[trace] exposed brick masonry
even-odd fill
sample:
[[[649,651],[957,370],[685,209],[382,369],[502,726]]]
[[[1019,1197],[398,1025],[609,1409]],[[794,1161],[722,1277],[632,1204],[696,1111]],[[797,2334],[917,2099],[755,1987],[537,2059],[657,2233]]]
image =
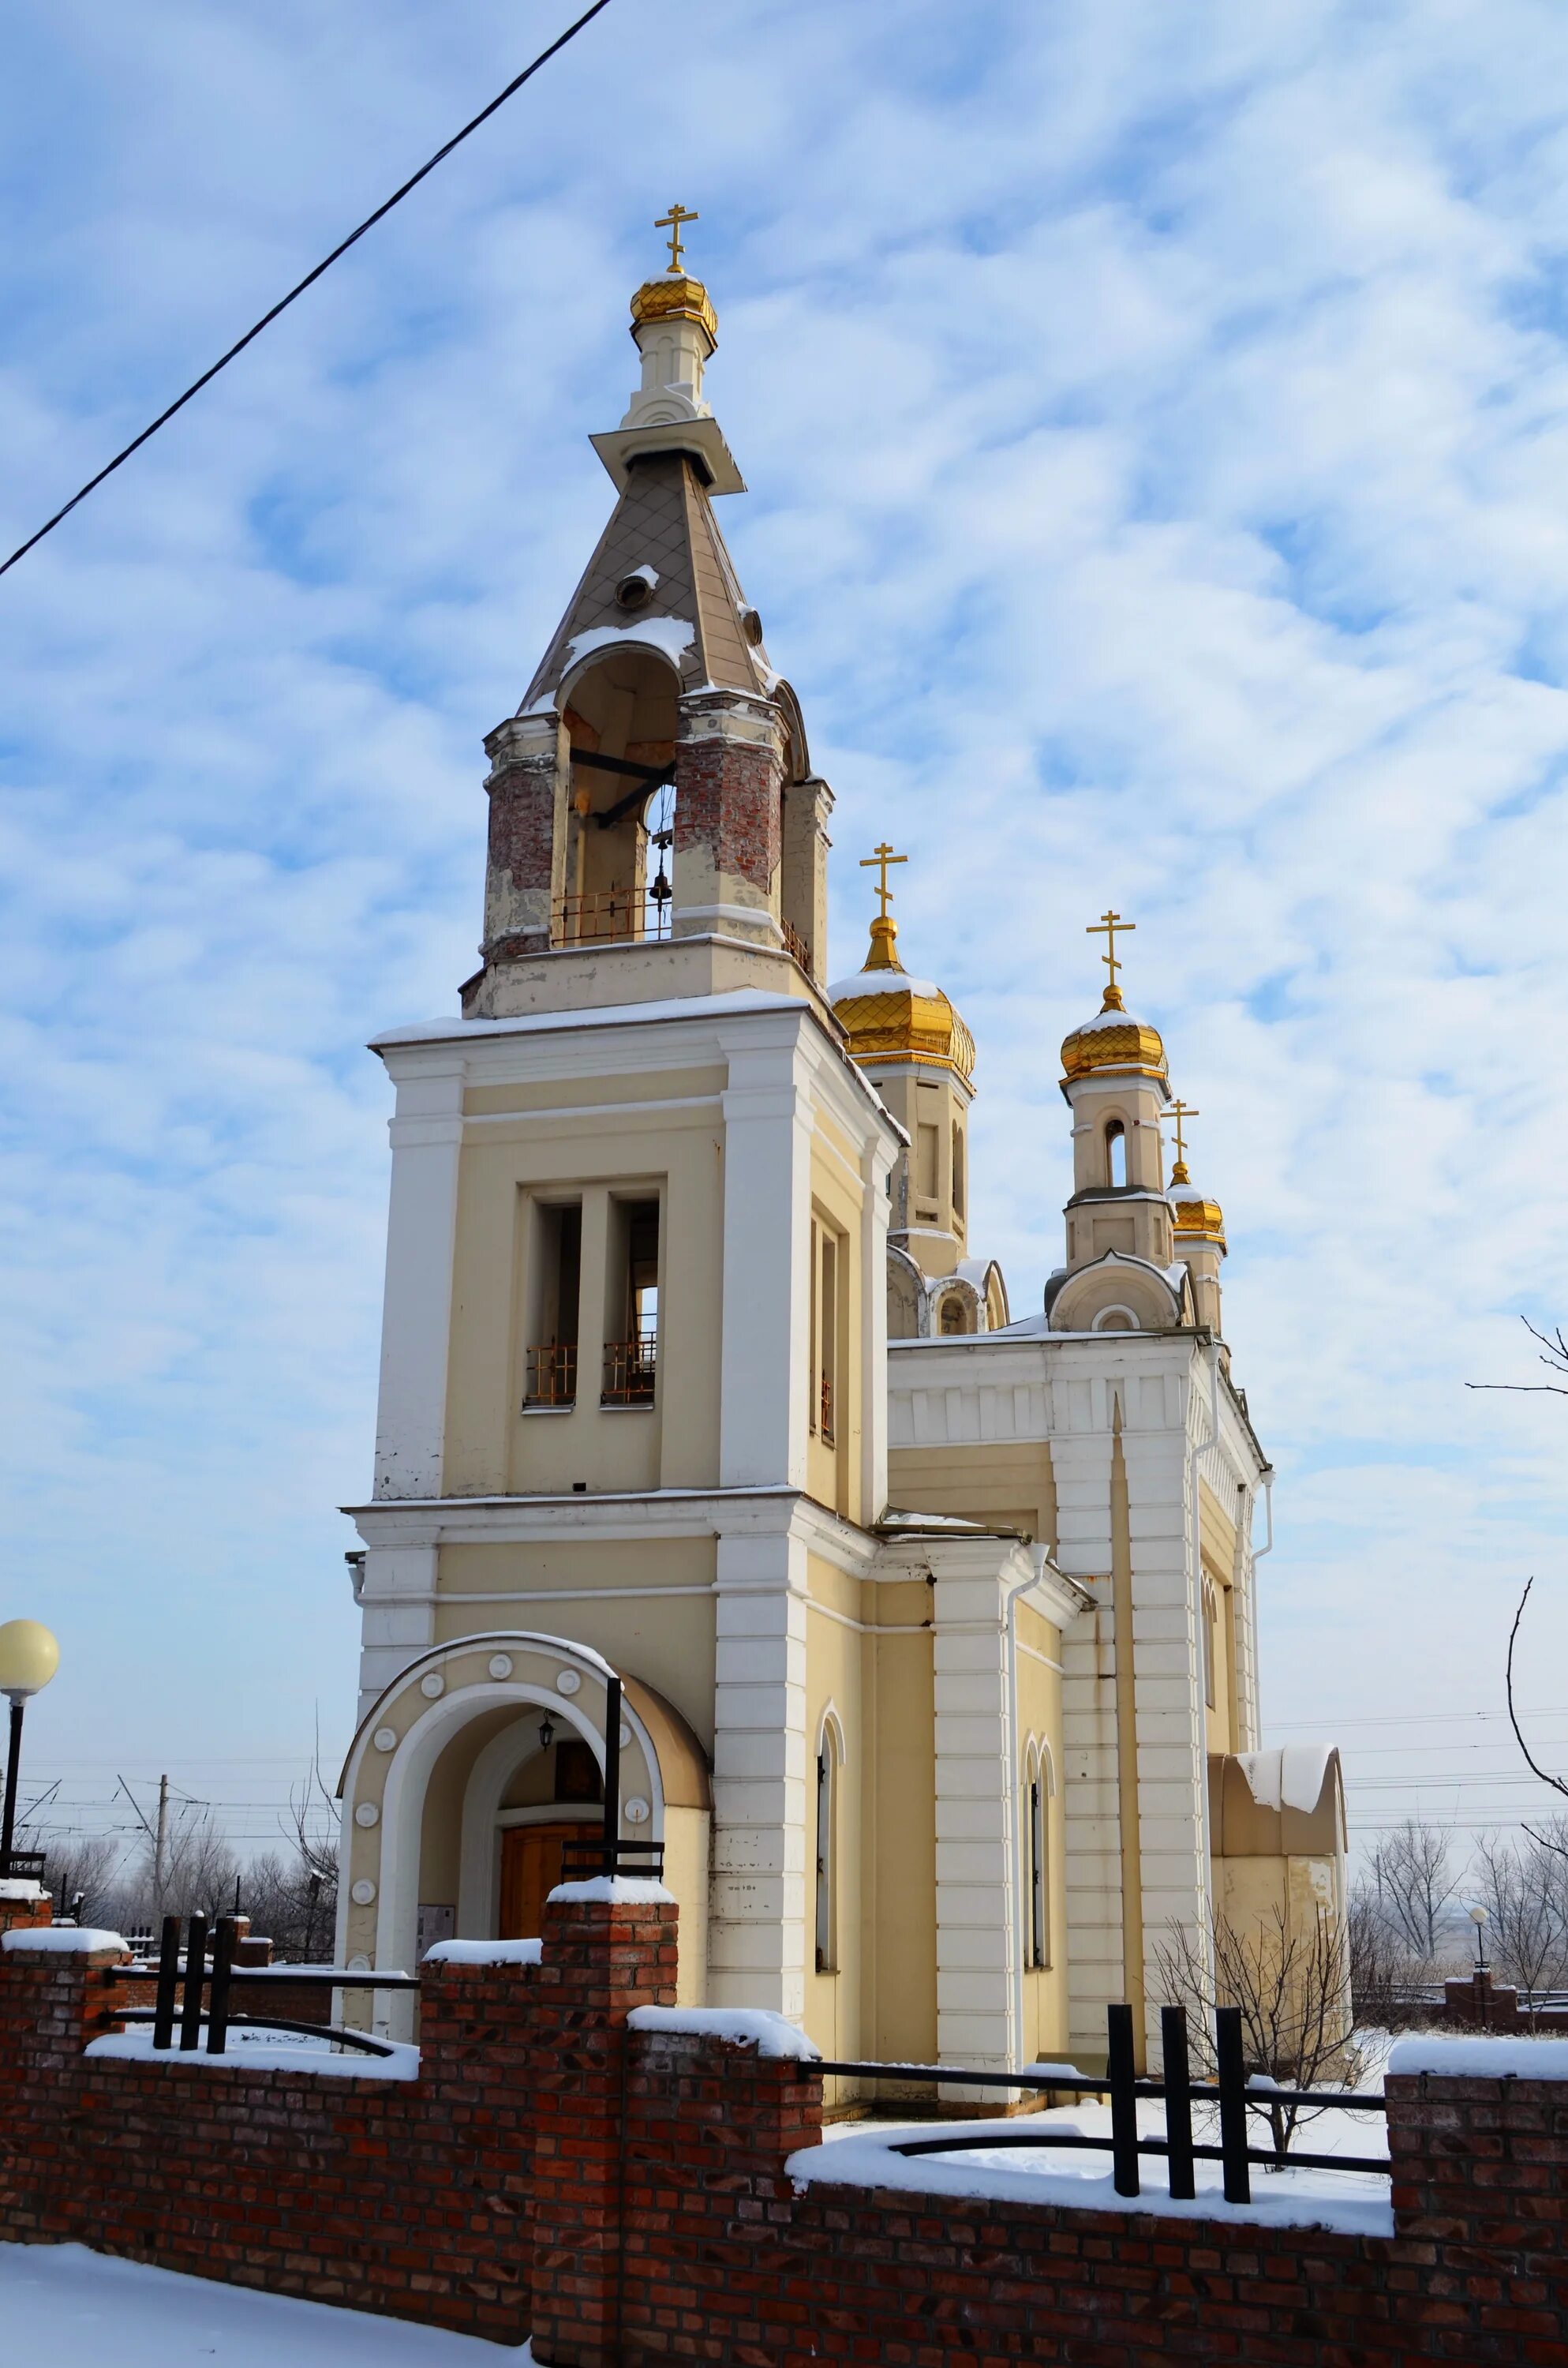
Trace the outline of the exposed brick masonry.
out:
[[[677,743],[675,850],[677,897],[680,893],[682,855],[700,849],[708,856],[715,874],[745,881],[766,899],[771,895],[781,856],[781,764],[777,746],[729,736],[687,736],[700,721],[706,706],[720,706],[718,699],[683,700],[683,734]]]
[[[811,2066],[672,2031],[627,2033],[630,2008],[672,1998],[676,1930],[673,1905],[554,1903],[539,1968],[426,1967],[418,2082],[354,2081],[292,2072],[83,2059],[82,2044],[113,2004],[103,1959],[0,1953],[0,2237],[70,2239],[200,2273],[443,2323],[516,2343],[531,2325],[538,2359],[580,2368],[678,2359],[767,2368],[836,2360],[928,2368],[960,2358],[975,2368],[1028,2361],[1135,2368],[1187,2360],[1258,2368],[1568,2367],[1568,2085],[1523,2079],[1390,2078],[1395,2235],[1392,2238],[813,2186],[797,2194],[783,2166],[821,2135],[820,2081]]]

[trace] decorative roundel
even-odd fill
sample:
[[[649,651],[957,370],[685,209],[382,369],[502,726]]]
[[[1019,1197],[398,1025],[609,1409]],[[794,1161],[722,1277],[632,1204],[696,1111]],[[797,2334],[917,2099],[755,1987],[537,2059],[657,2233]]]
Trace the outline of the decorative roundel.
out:
[[[760,646],[764,637],[763,624],[758,611],[754,608],[746,608],[742,611],[741,623],[747,642],[752,647]]]
[[[396,1730],[390,1726],[382,1726],[376,1731],[373,1739],[375,1747],[379,1751],[385,1753],[393,1750],[396,1747],[398,1739]]]
[[[353,1972],[367,1972],[370,1969],[369,1956],[362,1952],[358,1952],[347,1959],[347,1970]]]
[[[653,587],[646,575],[640,572],[634,572],[622,578],[616,587],[615,598],[620,608],[632,612],[645,606],[652,597]]]
[[[488,1664],[489,1676],[494,1679],[503,1680],[511,1677],[514,1667],[512,1656],[504,1653],[497,1653],[490,1657]]]
[[[623,1721],[620,1725],[619,1738],[622,1748],[630,1746],[632,1740],[632,1733],[629,1725]]]
[[[369,1828],[378,1824],[381,1813],[379,1807],[372,1802],[365,1801],[357,1805],[355,1812],[355,1823],[362,1827]]]
[[[560,1671],[555,1681],[558,1691],[568,1697],[575,1695],[581,1689],[582,1679],[578,1671],[569,1668]]]
[[[371,1904],[377,1896],[377,1884],[369,1878],[361,1878],[352,1884],[351,1896],[356,1905],[364,1906]]]
[[[438,1698],[445,1691],[445,1679],[438,1672],[431,1671],[421,1679],[421,1691],[428,1698],[432,1700]]]
[[[635,1825],[639,1825],[648,1820],[651,1813],[649,1801],[640,1796],[633,1796],[626,1802],[624,1814],[629,1821]]]

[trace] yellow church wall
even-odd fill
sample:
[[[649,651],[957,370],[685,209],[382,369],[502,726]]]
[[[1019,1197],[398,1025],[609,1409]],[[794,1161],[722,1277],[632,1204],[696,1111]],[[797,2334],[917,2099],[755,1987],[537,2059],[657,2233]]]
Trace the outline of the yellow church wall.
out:
[[[808,1362],[811,1425],[808,1435],[807,1487],[812,1497],[855,1521],[877,1517],[882,1508],[862,1508],[861,1436],[864,1410],[861,1307],[862,1285],[861,1230],[864,1195],[853,1146],[822,1111],[815,1113],[810,1170],[813,1233],[811,1335],[816,1352]],[[825,1442],[821,1421],[820,1379],[824,1367],[820,1330],[823,1321],[823,1242],[831,1236],[835,1255],[835,1348],[833,1361],[833,1443]]]
[[[903,1510],[949,1514],[993,1526],[1016,1529],[1054,1552],[1057,1526],[1056,1497],[1049,1441],[1018,1441],[893,1448],[889,1452],[890,1502]]]
[[[559,1100],[537,1118],[493,1116],[470,1131],[460,1155],[448,1396],[444,1489],[448,1495],[569,1491],[580,1481],[591,1491],[713,1486],[717,1478],[723,1170],[716,1107],[672,1112],[645,1107],[660,1087],[690,1087],[688,1072],[640,1079],[641,1101],[622,1096],[609,1110],[574,1112]],[[635,1196],[660,1200],[660,1377],[653,1406],[601,1406],[602,1342],[624,1329],[607,1268],[610,1200]],[[577,1400],[571,1409],[522,1407],[527,1383],[532,1257],[540,1256],[532,1199],[582,1201],[583,1228]],[[472,1087],[471,1095],[516,1097],[536,1087]],[[663,1373],[680,1373],[679,1391],[665,1388]],[[583,1092],[627,1083],[595,1079]]]
[[[808,1555],[809,1602],[806,1644],[807,1823],[805,2030],[826,2055],[854,2055],[861,2053],[865,1906],[862,1880],[864,1828],[869,1752],[862,1700],[863,1641],[843,1598],[858,1606],[859,1587],[824,1561]],[[831,1971],[817,1968],[815,1846],[818,1780],[815,1759],[830,1717],[842,1739],[835,1826]]]
[[[435,1642],[447,1643],[465,1635],[508,1628],[560,1635],[591,1646],[629,1675],[642,1679],[680,1711],[710,1754],[713,1741],[715,1639],[713,1588],[717,1551],[711,1538],[445,1545],[439,1550]],[[691,1593],[659,1592],[687,1588]]]
[[[700,1096],[717,1097],[727,1088],[727,1072],[722,1064],[574,1079],[556,1078],[467,1087],[463,1098],[464,1115],[492,1117],[515,1111],[519,1114],[569,1110],[577,1114],[588,1110],[688,1099]]]
[[[1232,1753],[1239,1748],[1236,1705],[1234,1600],[1231,1578],[1235,1564],[1238,1529],[1206,1482],[1199,1482],[1200,1543],[1204,1575],[1214,1596],[1218,1611],[1214,1644],[1214,1702],[1206,1707],[1206,1748],[1212,1753]]]

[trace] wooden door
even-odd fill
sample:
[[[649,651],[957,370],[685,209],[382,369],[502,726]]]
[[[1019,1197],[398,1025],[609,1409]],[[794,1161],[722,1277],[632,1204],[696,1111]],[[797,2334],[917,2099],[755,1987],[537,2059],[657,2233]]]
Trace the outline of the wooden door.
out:
[[[538,1938],[542,1933],[544,1903],[549,1893],[562,1879],[562,1844],[588,1829],[575,1821],[510,1827],[503,1830],[498,1939]]]

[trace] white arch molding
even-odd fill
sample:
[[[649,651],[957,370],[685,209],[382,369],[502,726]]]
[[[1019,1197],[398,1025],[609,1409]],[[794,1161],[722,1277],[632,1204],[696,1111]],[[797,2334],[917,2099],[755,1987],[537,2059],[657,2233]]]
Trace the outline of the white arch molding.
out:
[[[374,1951],[377,1969],[412,1967],[415,1949],[424,1804],[431,1773],[447,1744],[473,1718],[499,1706],[549,1713],[588,1743],[603,1773],[605,1760],[603,1721],[610,1668],[593,1649],[545,1633],[510,1631],[458,1638],[418,1656],[380,1697],[361,1725],[344,1776],[346,1848],[357,1880],[369,1873],[379,1882]],[[471,1836],[479,1830],[480,1801],[488,1801],[492,1830],[503,1788],[523,1755],[510,1727],[481,1751],[465,1793],[460,1867],[460,1914],[471,1862]],[[622,1789],[641,1791],[651,1804],[650,1839],[663,1839],[665,1800],[657,1753],[641,1716],[624,1696],[621,1719],[631,1738],[622,1748]],[[373,1748],[372,1734],[411,1703],[416,1712],[390,1757]],[[353,1819],[361,1783],[371,1797],[381,1789],[381,1823],[367,1830]],[[514,1655],[514,1676],[499,1680],[490,1678],[484,1662],[502,1645]],[[554,1679],[564,1666],[584,1680],[575,1693],[562,1694]],[[451,1679],[452,1665],[472,1656],[478,1665],[472,1679]],[[434,1671],[449,1677],[438,1695],[426,1696],[422,1680]],[[477,1889],[494,1913],[494,1875],[487,1885],[481,1873]],[[520,1663],[537,1655],[551,1666],[525,1674]],[[349,1885],[346,1884],[340,1948],[345,1945]]]

